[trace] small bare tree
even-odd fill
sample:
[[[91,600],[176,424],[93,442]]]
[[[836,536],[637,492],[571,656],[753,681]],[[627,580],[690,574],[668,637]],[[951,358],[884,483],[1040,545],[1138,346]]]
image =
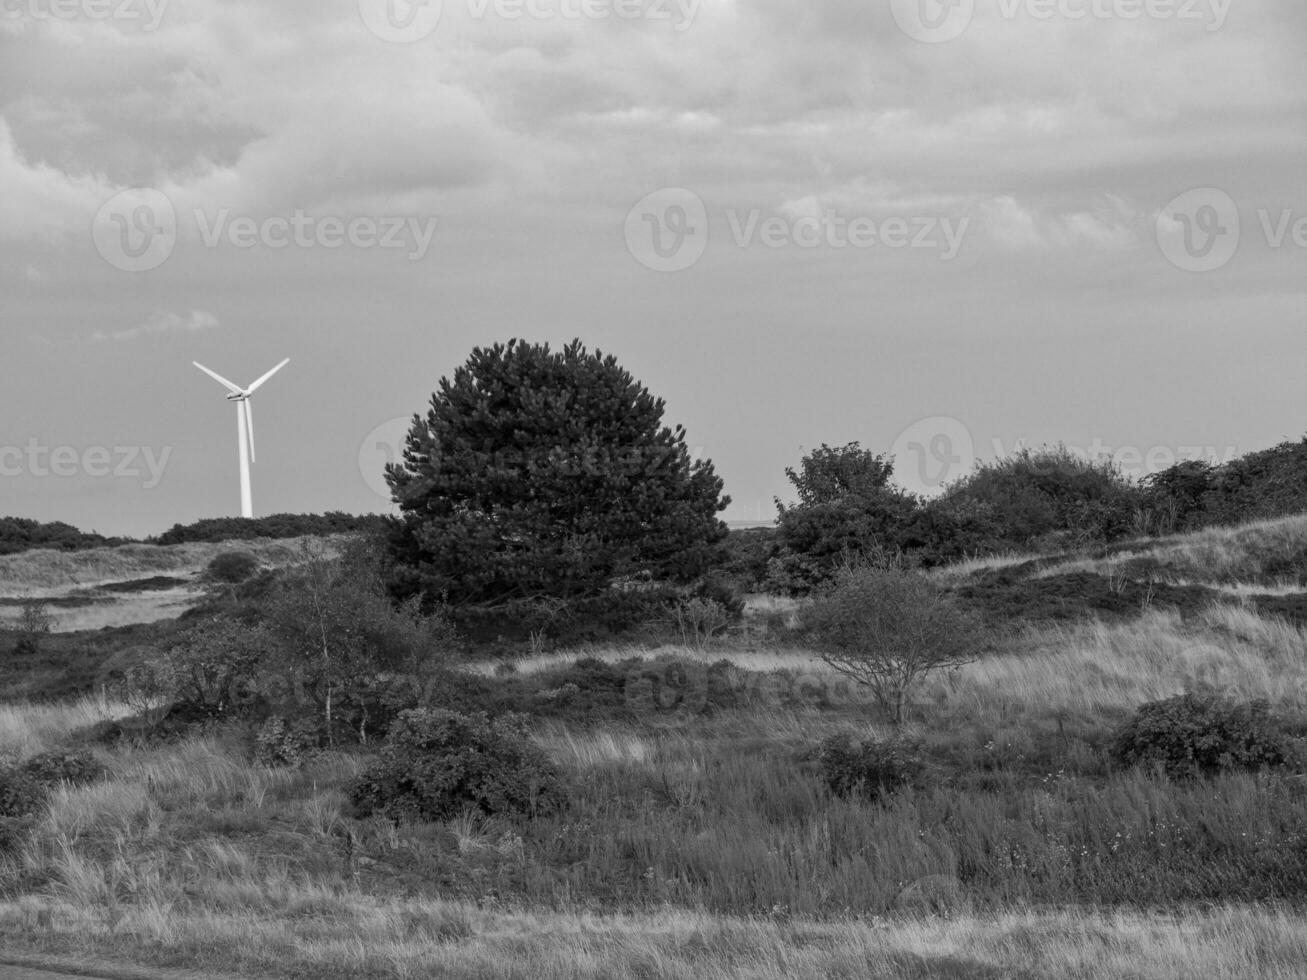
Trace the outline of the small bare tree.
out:
[[[57,624],[55,617],[50,613],[46,603],[38,599],[25,599],[21,604],[18,617],[8,625],[8,630],[15,638],[15,650],[22,655],[35,655],[43,639],[51,633]]]
[[[701,651],[705,650],[715,636],[723,632],[730,624],[730,614],[722,603],[712,599],[694,596],[677,603],[670,614],[670,620],[684,645],[693,646]]]
[[[887,567],[865,566],[844,569],[831,586],[812,600],[800,615],[811,642],[829,666],[871,689],[878,702],[889,712],[896,726],[902,723],[910,692],[926,675],[935,670],[955,668],[974,661],[982,645],[980,626],[927,577]]]

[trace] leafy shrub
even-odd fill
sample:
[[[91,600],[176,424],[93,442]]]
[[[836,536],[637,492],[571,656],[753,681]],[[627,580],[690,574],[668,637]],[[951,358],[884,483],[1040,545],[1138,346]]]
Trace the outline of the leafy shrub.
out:
[[[255,761],[261,765],[271,768],[285,767],[298,768],[319,752],[321,736],[312,723],[304,720],[289,721],[279,716],[273,716],[264,721],[255,735]]]
[[[981,466],[949,487],[944,495],[931,504],[934,509],[967,514],[967,533],[987,550],[1073,545],[1114,540],[1134,532],[1143,494],[1108,460],[1092,460],[1061,445],[1020,451]]]
[[[776,527],[758,527],[730,530],[722,546],[723,557],[718,570],[719,577],[735,589],[745,592],[765,591],[770,559],[776,556],[779,550],[778,533]]]
[[[802,609],[801,619],[814,647],[831,668],[868,687],[896,724],[902,722],[911,691],[932,671],[955,668],[974,660],[982,644],[979,623],[959,609],[941,589],[922,575],[891,568],[864,566],[844,569],[833,584]]]
[[[365,742],[384,733],[397,711],[415,706],[415,701],[395,703],[394,677],[426,678],[447,660],[454,639],[452,628],[441,610],[426,616],[414,598],[397,607],[385,591],[385,558],[372,539],[362,537],[348,543],[338,559],[304,544],[297,567],[287,572],[260,605],[271,644],[270,655],[259,659],[263,678],[281,689],[263,692],[272,712],[288,718],[315,715],[329,745],[343,740]]]
[[[909,744],[899,739],[875,740],[855,743],[847,732],[830,736],[821,743],[818,755],[818,761],[823,779],[832,792],[843,796],[858,794],[875,800],[917,782],[924,773],[924,764]]]
[[[482,714],[464,715],[442,710],[421,708],[403,712],[393,725],[378,759],[350,788],[350,798],[362,816],[380,814],[395,820],[431,821],[447,818],[472,805],[486,814],[535,815],[557,809],[564,800],[564,787],[550,758],[529,738],[524,719],[510,714],[493,720]]]
[[[0,771],[0,817],[13,818],[26,816],[34,812],[45,799],[47,789],[38,781],[15,765]]]
[[[173,701],[190,709],[198,716],[213,718],[228,717],[246,710],[256,698],[256,675],[270,640],[265,630],[247,627],[226,618],[216,618],[188,630],[180,636],[159,664],[150,666],[156,673],[153,683],[162,684]],[[141,681],[142,689],[149,690],[150,681]]]
[[[1245,455],[1213,468],[1209,474],[1208,485],[1201,502],[1203,524],[1233,524],[1300,513],[1307,509],[1307,438],[1294,442],[1286,442],[1272,448]]]
[[[107,771],[98,758],[88,751],[81,750],[72,752],[44,753],[32,756],[20,766],[20,770],[43,786],[52,787],[61,783],[80,785],[103,778]]]
[[[870,559],[879,561],[900,551],[902,533],[912,522],[918,508],[915,499],[892,488],[881,487],[835,499],[783,508],[780,514],[779,536],[784,549],[769,565],[769,577],[774,584],[784,586],[788,594],[803,595],[827,583],[851,560]]]
[[[258,560],[251,553],[240,551],[231,551],[217,555],[209,563],[205,573],[207,578],[215,582],[230,585],[239,584],[253,577],[259,570]]]
[[[11,818],[25,817],[35,812],[44,801],[50,790],[62,783],[81,785],[103,777],[107,770],[94,755],[87,751],[45,753],[33,756],[20,764],[11,764],[0,769],[0,817]]]
[[[1272,716],[1264,699],[1240,703],[1202,690],[1146,704],[1137,709],[1135,716],[1117,732],[1112,746],[1114,758],[1123,765],[1159,763],[1173,776],[1209,775],[1224,770],[1257,770],[1287,765],[1296,760],[1295,746],[1279,719]]]
[[[732,621],[737,620],[743,615],[745,606],[744,599],[731,581],[723,575],[717,574],[707,575],[694,591],[694,596],[720,605]],[[761,571],[765,574],[765,565]]]

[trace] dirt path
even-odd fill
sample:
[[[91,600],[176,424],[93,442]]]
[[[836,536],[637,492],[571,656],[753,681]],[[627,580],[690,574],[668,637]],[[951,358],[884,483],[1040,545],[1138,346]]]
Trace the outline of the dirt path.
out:
[[[245,980],[239,977],[189,970],[174,971],[151,968],[103,964],[86,961],[32,956],[18,956],[0,952],[0,980]]]

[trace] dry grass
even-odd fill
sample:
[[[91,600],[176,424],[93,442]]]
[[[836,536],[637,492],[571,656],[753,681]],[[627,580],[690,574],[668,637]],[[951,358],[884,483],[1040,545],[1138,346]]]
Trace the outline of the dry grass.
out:
[[[528,675],[570,664],[582,657],[595,659],[608,663],[617,663],[632,658],[647,659],[666,657],[685,662],[709,665],[723,659],[751,671],[804,670],[820,663],[812,652],[799,649],[738,650],[726,645],[714,644],[704,648],[674,644],[664,644],[659,646],[634,645],[622,647],[588,648],[521,658],[513,662],[515,672]],[[465,665],[468,671],[486,676],[493,674],[497,663],[482,661]]]
[[[1040,570],[1035,577],[1048,577],[1080,571],[1086,571],[1110,577],[1123,571],[1129,563],[1143,557],[1153,559],[1160,565],[1159,576],[1174,582],[1233,587],[1237,590],[1241,583],[1264,583],[1255,590],[1264,593],[1267,587],[1283,589],[1293,587],[1290,581],[1280,581],[1267,571],[1282,563],[1300,561],[1307,548],[1307,515],[1296,515],[1233,527],[1213,528],[1174,537],[1144,542],[1146,549],[1132,552],[1127,551],[1099,559],[1081,558],[1059,563]]]
[[[85,698],[77,701],[57,704],[0,704],[0,757],[22,758],[52,749],[67,741],[68,732],[103,721],[126,717],[130,712],[127,706],[100,698]]]
[[[177,618],[203,594],[197,589],[173,588],[145,593],[116,595],[90,605],[57,609],[53,613],[55,620],[53,632],[62,633],[92,630],[155,622]],[[16,620],[18,615],[16,611],[7,618]]]
[[[1161,539],[1140,539],[1120,543],[1120,551],[1106,557],[1071,556],[1039,570],[1034,576],[1044,578],[1079,572],[1089,572],[1109,577],[1120,574],[1128,564],[1141,558],[1153,558],[1161,565],[1161,576],[1177,584],[1196,584],[1253,589],[1248,583],[1265,583],[1254,590],[1264,595],[1268,588],[1278,591],[1301,591],[1289,578],[1279,581],[1266,570],[1282,562],[1298,560],[1307,550],[1307,514],[1266,520],[1232,527],[1217,527]],[[1037,553],[1011,553],[964,560],[931,571],[932,578],[950,584],[978,572],[995,570],[1048,557]]]
[[[673,910],[636,916],[486,910],[470,904],[433,901],[385,902],[352,892],[305,892],[295,914],[272,915],[249,906],[202,914],[153,901],[97,908],[77,898],[110,896],[109,883],[85,879],[69,898],[0,905],[0,928],[44,949],[89,954],[145,952],[156,961],[289,977],[410,978],[437,976],[505,980],[634,980],[638,978],[701,980],[811,978],[886,980],[908,977],[990,980],[1053,977],[1076,980],[1298,980],[1307,962],[1307,926],[1299,916],[1269,910],[1227,909],[1181,917],[1085,913],[1015,913],[979,918],[818,923],[795,919],[740,919]]]
[[[91,587],[160,575],[183,576],[198,573],[218,554],[233,550],[248,551],[266,565],[282,566],[298,562],[302,544],[331,549],[338,546],[339,538],[263,539],[210,543],[206,542],[164,546],[136,544],[76,551],[35,550],[0,557],[0,596],[45,598],[65,594],[71,587]]]
[[[980,717],[1012,716],[1028,712],[1067,711],[1087,714],[1114,713],[1205,685],[1240,698],[1265,698],[1286,709],[1307,709],[1307,631],[1286,622],[1238,606],[1216,605],[1187,624],[1173,611],[1151,611],[1132,622],[1111,624],[1094,621],[1028,633],[1012,652],[991,657],[961,669],[954,680],[935,678],[928,685],[923,700],[947,698],[955,705],[967,706]]]

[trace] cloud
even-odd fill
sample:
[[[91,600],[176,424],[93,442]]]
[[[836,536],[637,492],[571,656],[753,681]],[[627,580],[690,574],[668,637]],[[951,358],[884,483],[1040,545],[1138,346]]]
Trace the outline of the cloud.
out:
[[[1119,251],[1133,248],[1139,241],[1133,225],[1136,214],[1121,198],[1109,196],[1092,211],[1077,211],[1044,217],[1035,209],[1023,206],[1012,195],[1004,195],[982,204],[981,209],[990,236],[1001,249],[1012,250],[1088,247],[1108,251]]]
[[[31,238],[54,243],[74,230],[84,231],[100,204],[113,193],[109,186],[97,178],[72,176],[52,166],[30,163],[19,154],[11,131],[4,117],[0,115],[0,184],[5,190],[0,196],[0,240]]]
[[[143,336],[167,333],[195,331],[217,328],[220,324],[216,316],[206,311],[193,311],[187,316],[171,312],[158,311],[154,313],[144,322],[128,329],[116,331],[97,331],[91,338],[95,341],[112,341],[119,342],[135,340]]]

